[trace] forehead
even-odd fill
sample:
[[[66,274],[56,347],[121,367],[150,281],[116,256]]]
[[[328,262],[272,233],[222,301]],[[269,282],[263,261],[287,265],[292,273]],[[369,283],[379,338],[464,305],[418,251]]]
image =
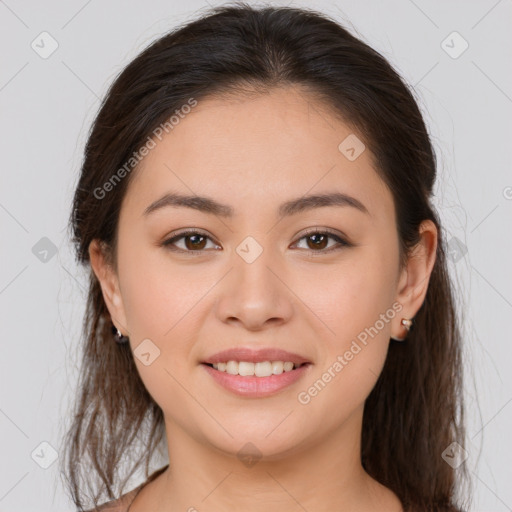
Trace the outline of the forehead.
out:
[[[296,88],[274,89],[269,93],[247,96],[211,97],[199,101],[161,140],[155,139],[156,144],[134,172],[125,200],[140,214],[149,204],[168,191],[176,191],[213,197],[233,206],[235,215],[245,209],[253,211],[254,204],[264,205],[316,192],[339,191],[355,197],[365,204],[372,216],[378,216],[393,207],[391,194],[374,169],[370,152],[366,149],[354,160],[349,160],[339,147],[342,142],[355,136],[362,139],[350,126],[329,114],[329,110],[306,92]]]

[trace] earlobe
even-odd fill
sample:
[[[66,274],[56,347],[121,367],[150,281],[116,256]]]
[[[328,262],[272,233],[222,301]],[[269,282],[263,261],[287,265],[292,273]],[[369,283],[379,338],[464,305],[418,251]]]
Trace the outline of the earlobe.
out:
[[[120,292],[118,277],[111,264],[108,263],[105,253],[105,249],[99,240],[95,239],[89,244],[89,255],[91,267],[100,284],[104,300],[113,321],[116,327],[126,333],[126,321],[122,299]]]

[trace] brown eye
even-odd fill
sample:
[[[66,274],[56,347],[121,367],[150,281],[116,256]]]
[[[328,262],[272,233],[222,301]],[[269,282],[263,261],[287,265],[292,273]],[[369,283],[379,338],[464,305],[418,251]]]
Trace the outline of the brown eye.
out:
[[[325,249],[325,247],[327,247],[329,237],[328,235],[317,233],[319,234],[315,234],[307,236],[306,238],[308,242],[312,242],[312,244],[308,244],[310,248],[315,249]]]
[[[185,245],[187,249],[194,250],[199,250],[204,249],[206,237],[202,235],[198,234],[193,234],[195,235],[187,235],[183,237],[185,240]],[[189,243],[186,242],[188,241]]]
[[[336,234],[326,231],[320,231],[311,231],[299,239],[299,243],[302,240],[306,240],[306,249],[318,253],[326,253],[346,247],[350,247],[351,244]],[[329,246],[329,239],[339,242],[337,247],[336,244]]]
[[[194,253],[199,254],[206,251],[208,242],[213,240],[204,233],[194,230],[188,230],[172,237],[163,242],[162,245],[173,251],[187,253]],[[338,235],[327,231],[320,231],[311,231],[299,239],[299,242],[306,239],[306,245],[305,249],[315,253],[319,253],[323,254],[346,247],[350,247],[352,245]],[[334,243],[329,247],[329,240],[337,241],[337,247]],[[177,244],[183,240],[183,246],[179,247]],[[219,246],[213,243],[214,249]]]
[[[163,242],[162,245],[173,251],[182,252],[204,252],[208,241],[211,241],[210,237],[202,233],[195,230],[189,230],[172,237]],[[176,244],[182,240],[184,241],[184,247],[180,247]]]

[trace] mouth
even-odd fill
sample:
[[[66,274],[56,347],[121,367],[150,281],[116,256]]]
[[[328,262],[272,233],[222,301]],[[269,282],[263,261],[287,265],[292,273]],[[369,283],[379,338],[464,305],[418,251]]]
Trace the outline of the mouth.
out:
[[[224,363],[208,363],[204,362],[200,364],[213,381],[222,389],[243,398],[265,398],[277,394],[287,388],[293,389],[293,385],[310,373],[310,368],[314,365],[310,362],[295,363],[291,362],[284,368],[285,362],[280,361],[240,362],[231,360]]]
[[[300,368],[313,364],[309,362],[295,363],[291,361],[265,361],[255,362],[230,360],[225,362],[211,363],[203,362],[202,364],[211,368],[214,370],[232,375],[244,377],[256,377],[261,378],[270,377],[274,375],[280,375],[286,372],[294,371]]]

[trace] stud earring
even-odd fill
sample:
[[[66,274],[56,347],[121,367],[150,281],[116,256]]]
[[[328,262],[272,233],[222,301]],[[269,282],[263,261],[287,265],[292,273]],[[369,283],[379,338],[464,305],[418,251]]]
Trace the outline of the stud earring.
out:
[[[112,323],[112,327],[111,329],[114,336],[115,341],[120,344],[128,343],[129,341],[129,337],[122,335],[122,334]]]
[[[401,321],[401,325],[405,328],[407,332],[409,332],[413,324],[413,320],[411,319],[402,318]],[[391,336],[391,340],[392,339],[395,341],[400,341],[398,342],[404,341],[406,337],[400,338],[395,337]]]

